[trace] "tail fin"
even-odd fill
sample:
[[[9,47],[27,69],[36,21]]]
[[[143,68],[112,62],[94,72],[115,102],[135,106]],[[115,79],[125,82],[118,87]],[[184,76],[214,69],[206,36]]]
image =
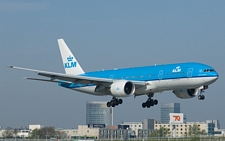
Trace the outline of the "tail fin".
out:
[[[58,43],[62,59],[64,67],[66,74],[71,74],[75,75],[84,73],[83,69],[81,67],[76,59],[66,44],[63,39],[58,39]]]

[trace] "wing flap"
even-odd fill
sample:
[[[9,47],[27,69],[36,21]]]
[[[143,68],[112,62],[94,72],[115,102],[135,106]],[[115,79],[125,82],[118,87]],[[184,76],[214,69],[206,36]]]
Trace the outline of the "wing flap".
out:
[[[58,83],[60,81],[52,80],[43,79],[35,78],[31,78],[27,77],[24,79],[33,80],[42,81],[49,82],[53,82]]]

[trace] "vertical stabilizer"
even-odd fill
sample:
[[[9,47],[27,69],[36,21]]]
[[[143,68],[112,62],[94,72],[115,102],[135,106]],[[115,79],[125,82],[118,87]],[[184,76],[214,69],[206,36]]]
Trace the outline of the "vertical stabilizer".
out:
[[[84,72],[80,65],[70,50],[66,44],[63,39],[58,39],[58,43],[62,59],[64,68],[65,69],[65,73],[67,74],[71,74],[76,75],[84,73]]]

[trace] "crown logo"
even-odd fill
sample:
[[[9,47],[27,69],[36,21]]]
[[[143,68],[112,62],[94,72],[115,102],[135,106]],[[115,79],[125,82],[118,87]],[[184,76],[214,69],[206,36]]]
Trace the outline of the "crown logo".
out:
[[[70,56],[68,57],[67,58],[68,62],[72,61],[74,59],[72,58],[74,57]]]

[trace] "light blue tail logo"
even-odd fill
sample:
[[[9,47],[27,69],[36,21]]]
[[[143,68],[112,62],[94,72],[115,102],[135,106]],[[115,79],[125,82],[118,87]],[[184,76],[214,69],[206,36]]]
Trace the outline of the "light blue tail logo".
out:
[[[76,63],[78,63],[73,61],[74,57],[73,56],[69,56],[68,58],[67,56],[67,61],[69,62],[65,63],[64,62],[64,67],[67,68],[72,68],[76,67]]]

